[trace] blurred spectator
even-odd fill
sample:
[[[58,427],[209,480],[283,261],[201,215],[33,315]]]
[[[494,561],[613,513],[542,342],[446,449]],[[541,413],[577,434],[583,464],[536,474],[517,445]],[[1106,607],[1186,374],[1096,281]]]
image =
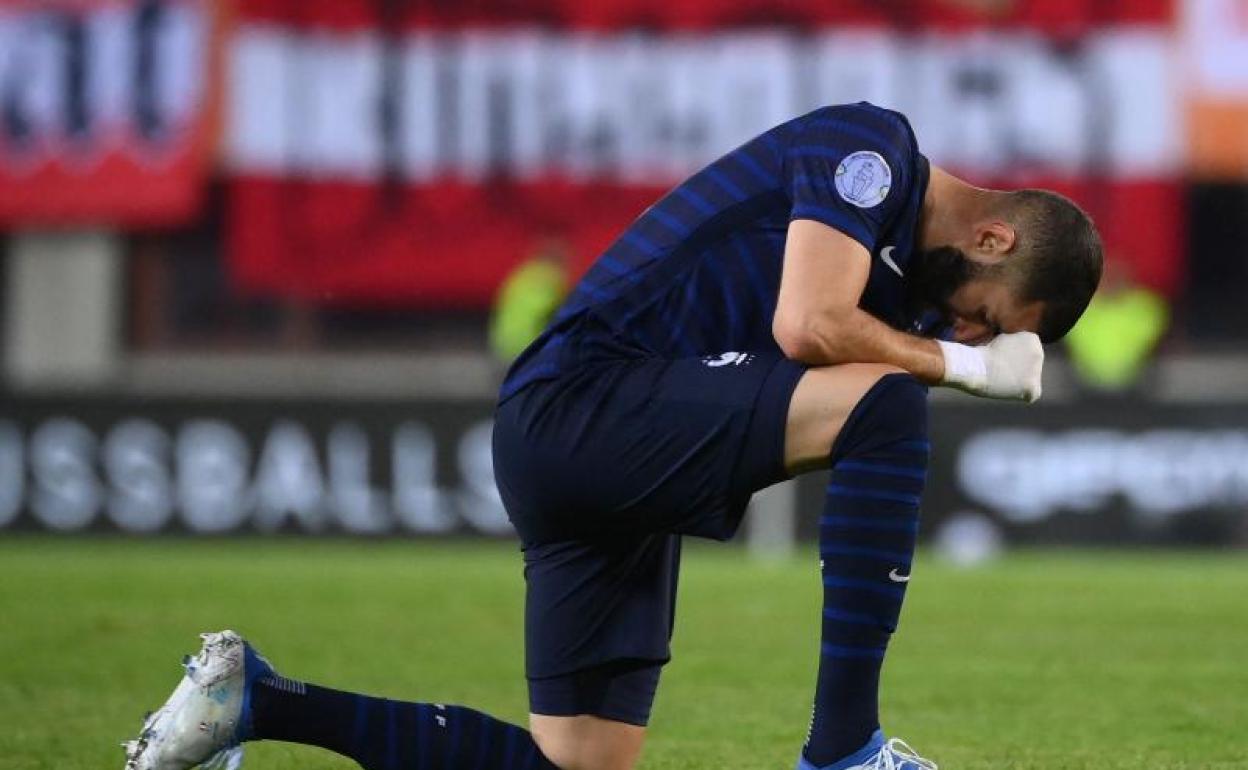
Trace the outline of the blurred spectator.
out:
[[[510,363],[540,334],[565,297],[569,283],[567,247],[561,240],[553,239],[540,243],[532,256],[517,266],[506,278],[500,288],[495,301],[490,326],[490,343],[492,352],[501,361]]]
[[[1111,256],[1106,263],[1106,270],[1101,286],[1084,315],[1067,337],[1066,342],[1074,369],[1083,384],[1093,390],[1108,393],[1119,393],[1133,388],[1139,381],[1159,341],[1169,326],[1170,310],[1167,301],[1162,295],[1131,280],[1126,263]]]

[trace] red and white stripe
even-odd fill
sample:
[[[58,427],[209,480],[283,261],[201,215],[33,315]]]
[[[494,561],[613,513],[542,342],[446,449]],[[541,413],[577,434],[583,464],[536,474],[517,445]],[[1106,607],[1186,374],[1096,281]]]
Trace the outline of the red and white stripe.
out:
[[[566,239],[582,262],[588,262],[655,197],[687,174],[761,130],[821,104],[867,99],[908,114],[932,162],[988,184],[1052,186],[1092,208],[1115,255],[1133,265],[1138,278],[1163,289],[1175,287],[1180,275],[1182,134],[1170,2],[1021,2],[1009,17],[989,18],[965,9],[969,2],[866,3],[793,2],[777,17],[762,0],[679,0],[581,3],[543,0],[519,16],[510,2],[445,3],[440,14],[417,2],[403,18],[379,19],[380,4],[356,0],[263,0],[247,4],[228,53],[226,158],[232,178],[231,254],[241,288],[332,301],[486,303],[499,280],[536,243],[552,235]],[[387,93],[395,119],[389,135],[382,129],[380,104]]]

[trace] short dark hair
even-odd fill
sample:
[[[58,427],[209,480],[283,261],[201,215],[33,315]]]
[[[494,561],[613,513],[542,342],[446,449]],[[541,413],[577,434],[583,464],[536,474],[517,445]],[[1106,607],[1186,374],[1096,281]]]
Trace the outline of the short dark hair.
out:
[[[1090,217],[1075,203],[1062,195],[1043,189],[1024,189],[1004,193],[1004,217],[1015,227],[1016,239],[1014,253],[1001,265],[1023,301],[1045,303],[1038,334],[1045,343],[1055,342],[1065,336],[1083,314],[1100,282],[1103,268],[1103,250],[1100,237]]]

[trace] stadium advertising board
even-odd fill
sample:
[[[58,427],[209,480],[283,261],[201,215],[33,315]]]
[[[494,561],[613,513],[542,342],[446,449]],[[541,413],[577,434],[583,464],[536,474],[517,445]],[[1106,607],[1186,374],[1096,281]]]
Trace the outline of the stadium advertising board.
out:
[[[0,529],[31,531],[222,534],[275,533],[386,535],[511,534],[494,486],[490,454],[491,406],[484,403],[143,400],[11,398],[0,413]],[[1248,541],[1248,405],[1224,406],[1015,406],[940,404],[932,412],[933,460],[923,507],[925,537],[939,536],[945,524],[971,516],[984,521],[1009,542],[1123,544],[1146,543],[1222,544]],[[822,505],[823,475],[813,474],[802,479],[797,517],[807,535]]]
[[[213,150],[213,90],[212,63],[219,45],[216,4],[207,0],[178,0],[160,3],[125,0],[24,2],[4,0],[0,9],[0,223],[29,227],[40,222],[59,226],[88,224],[163,225],[189,220],[198,210]]]
[[[490,449],[491,422],[489,406],[464,407],[442,404],[217,403],[145,400],[140,408],[118,400],[23,400],[0,413],[0,526],[63,532],[116,531],[138,534],[170,531],[203,534],[258,532],[342,533],[362,535],[483,533],[504,534],[512,532],[494,487]]]
[[[1178,544],[1201,545],[1248,543],[1248,405],[1165,405],[1119,401],[1028,407],[990,403],[967,405],[941,404],[931,411],[932,458],[923,505],[923,537],[940,537],[948,524],[974,521],[976,530],[1008,542],[1034,544]],[[823,489],[811,484],[800,491],[804,506],[816,506]]]
[[[233,274],[240,289],[255,293],[300,296],[311,302],[423,302],[427,304],[485,305],[508,270],[551,237],[563,240],[582,265],[602,251],[634,217],[683,177],[762,130],[823,104],[869,100],[909,115],[923,150],[934,162],[985,184],[1051,187],[1076,197],[1102,222],[1111,251],[1132,265],[1135,279],[1165,291],[1175,288],[1181,263],[1183,134],[1171,3],[1028,0],[1010,4],[1008,15],[977,14],[958,2],[759,3],[752,0],[685,0],[667,3],[418,3],[406,7],[353,0],[312,4],[297,0],[247,3],[231,41],[226,159],[230,165],[229,240]]]

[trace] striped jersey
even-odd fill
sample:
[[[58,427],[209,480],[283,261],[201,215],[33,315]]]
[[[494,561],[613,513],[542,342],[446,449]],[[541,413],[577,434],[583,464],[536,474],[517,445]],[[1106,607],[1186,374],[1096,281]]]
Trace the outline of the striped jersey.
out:
[[[533,381],[555,377],[580,362],[599,357],[717,357],[727,352],[779,351],[771,331],[776,306],[788,223],[795,219],[815,219],[852,237],[872,254],[871,272],[860,307],[897,329],[915,330],[920,320],[907,315],[903,277],[915,250],[921,205],[929,177],[928,161],[920,154],[910,123],[900,114],[865,102],[821,108],[775,127],[711,163],[648,208],[589,268],[543,334],[512,364],[499,397],[505,399]]]

